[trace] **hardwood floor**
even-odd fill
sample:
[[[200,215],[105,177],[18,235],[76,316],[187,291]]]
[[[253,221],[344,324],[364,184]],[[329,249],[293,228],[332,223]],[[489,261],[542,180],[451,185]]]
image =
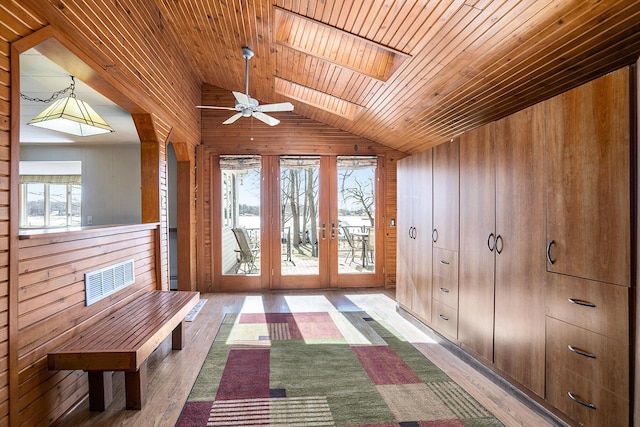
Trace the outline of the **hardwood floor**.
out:
[[[260,293],[234,293],[204,294],[200,297],[208,300],[193,322],[188,322],[186,328],[185,348],[181,351],[172,351],[169,337],[149,359],[147,402],[141,411],[126,410],[124,400],[124,376],[121,372],[115,373],[113,379],[114,401],[105,412],[89,412],[88,399],[84,400],[57,425],[64,426],[174,426],[217,331],[224,314],[244,311],[285,312],[329,310],[352,311],[357,310],[374,311],[399,331],[423,353],[486,407],[507,426],[533,426],[537,427],[562,425],[543,411],[536,409],[477,371],[442,345],[438,344],[439,338],[427,328],[407,316],[397,312],[394,291],[381,289],[323,291],[279,291]]]

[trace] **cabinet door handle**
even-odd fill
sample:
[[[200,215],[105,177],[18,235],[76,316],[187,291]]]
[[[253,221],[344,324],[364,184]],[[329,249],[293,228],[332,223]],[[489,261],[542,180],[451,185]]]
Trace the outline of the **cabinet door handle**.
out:
[[[417,235],[417,231],[416,227],[413,226],[409,228],[409,236],[410,238],[415,240]]]
[[[585,402],[580,399],[570,391],[569,390],[568,394],[571,399],[577,403],[588,408],[595,410],[596,408],[597,407],[593,404]]]
[[[497,254],[501,254],[503,249],[503,240],[501,236],[502,235],[497,235],[495,241],[495,249]],[[498,242],[500,242],[500,246],[498,249]]]
[[[570,303],[578,305],[592,308],[596,308],[596,304],[586,301],[574,298],[568,298],[568,300]]]
[[[433,229],[432,234],[432,240],[434,243],[437,242],[438,238],[438,233],[437,229]]]
[[[331,225],[331,240],[334,240],[335,238],[335,222],[332,222]]]
[[[439,288],[440,292],[445,293],[449,293],[450,291],[448,289],[441,287]]]
[[[494,233],[490,233],[489,237],[488,235],[487,244],[488,248],[492,253],[495,248],[495,238]]]
[[[444,265],[450,265],[450,264],[449,262],[444,260],[440,260],[440,263]]]
[[[555,244],[555,240],[551,240],[548,244],[547,246],[546,253],[548,262],[552,265],[554,264],[556,260],[552,259],[551,256],[551,247]]]
[[[324,240],[326,237],[326,223],[323,222],[322,225],[322,239]]]
[[[571,345],[568,345],[568,349],[573,352],[577,354],[588,358],[595,359],[596,359],[596,355],[593,354],[577,348]]]
[[[449,319],[449,318],[441,314],[439,314],[438,317],[443,320],[446,321],[450,320]]]

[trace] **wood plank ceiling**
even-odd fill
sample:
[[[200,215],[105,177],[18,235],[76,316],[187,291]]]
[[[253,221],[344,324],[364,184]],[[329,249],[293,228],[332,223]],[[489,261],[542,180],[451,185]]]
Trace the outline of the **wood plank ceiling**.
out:
[[[610,71],[635,61],[640,53],[640,3],[636,0],[371,0],[157,0],[159,11],[181,37],[183,48],[203,82],[225,89],[244,92],[245,75],[241,48],[246,45],[256,52],[250,62],[249,93],[262,104],[289,101],[294,104],[296,113],[408,153],[421,151],[483,124],[514,112]],[[230,115],[228,111],[208,111],[202,116],[222,121]]]

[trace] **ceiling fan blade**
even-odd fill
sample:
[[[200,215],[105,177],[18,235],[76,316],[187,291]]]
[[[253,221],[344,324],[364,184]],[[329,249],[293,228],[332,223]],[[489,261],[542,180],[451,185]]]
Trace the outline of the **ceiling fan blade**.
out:
[[[258,111],[257,111],[252,114],[252,116],[261,121],[271,126],[275,126],[281,122],[279,120]]]
[[[250,105],[250,101],[249,97],[245,94],[238,92],[234,91],[232,92],[236,99],[239,104],[246,105]]]
[[[199,105],[195,107],[201,109],[212,109],[225,110],[229,110],[233,111],[237,110],[235,108],[227,107],[209,106],[205,106]]]
[[[233,123],[241,117],[242,117],[242,113],[238,113],[234,115],[230,117],[230,118],[223,122],[223,124],[229,124]]]
[[[289,102],[283,102],[285,103],[270,104],[262,105],[258,108],[263,112],[273,112],[288,111],[292,111],[294,110],[294,106]]]

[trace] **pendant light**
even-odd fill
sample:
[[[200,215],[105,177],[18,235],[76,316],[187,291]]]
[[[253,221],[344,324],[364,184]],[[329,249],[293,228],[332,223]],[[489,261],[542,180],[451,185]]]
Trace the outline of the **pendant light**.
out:
[[[33,101],[48,102],[52,101],[61,93],[71,90],[70,95],[57,100],[34,118],[27,123],[29,125],[80,136],[88,136],[107,133],[115,131],[95,112],[95,110],[85,102],[77,99],[74,92],[75,86],[75,81],[73,76],[71,76],[72,82],[69,87],[61,91],[56,92],[47,100],[31,98],[21,94],[22,98]]]

